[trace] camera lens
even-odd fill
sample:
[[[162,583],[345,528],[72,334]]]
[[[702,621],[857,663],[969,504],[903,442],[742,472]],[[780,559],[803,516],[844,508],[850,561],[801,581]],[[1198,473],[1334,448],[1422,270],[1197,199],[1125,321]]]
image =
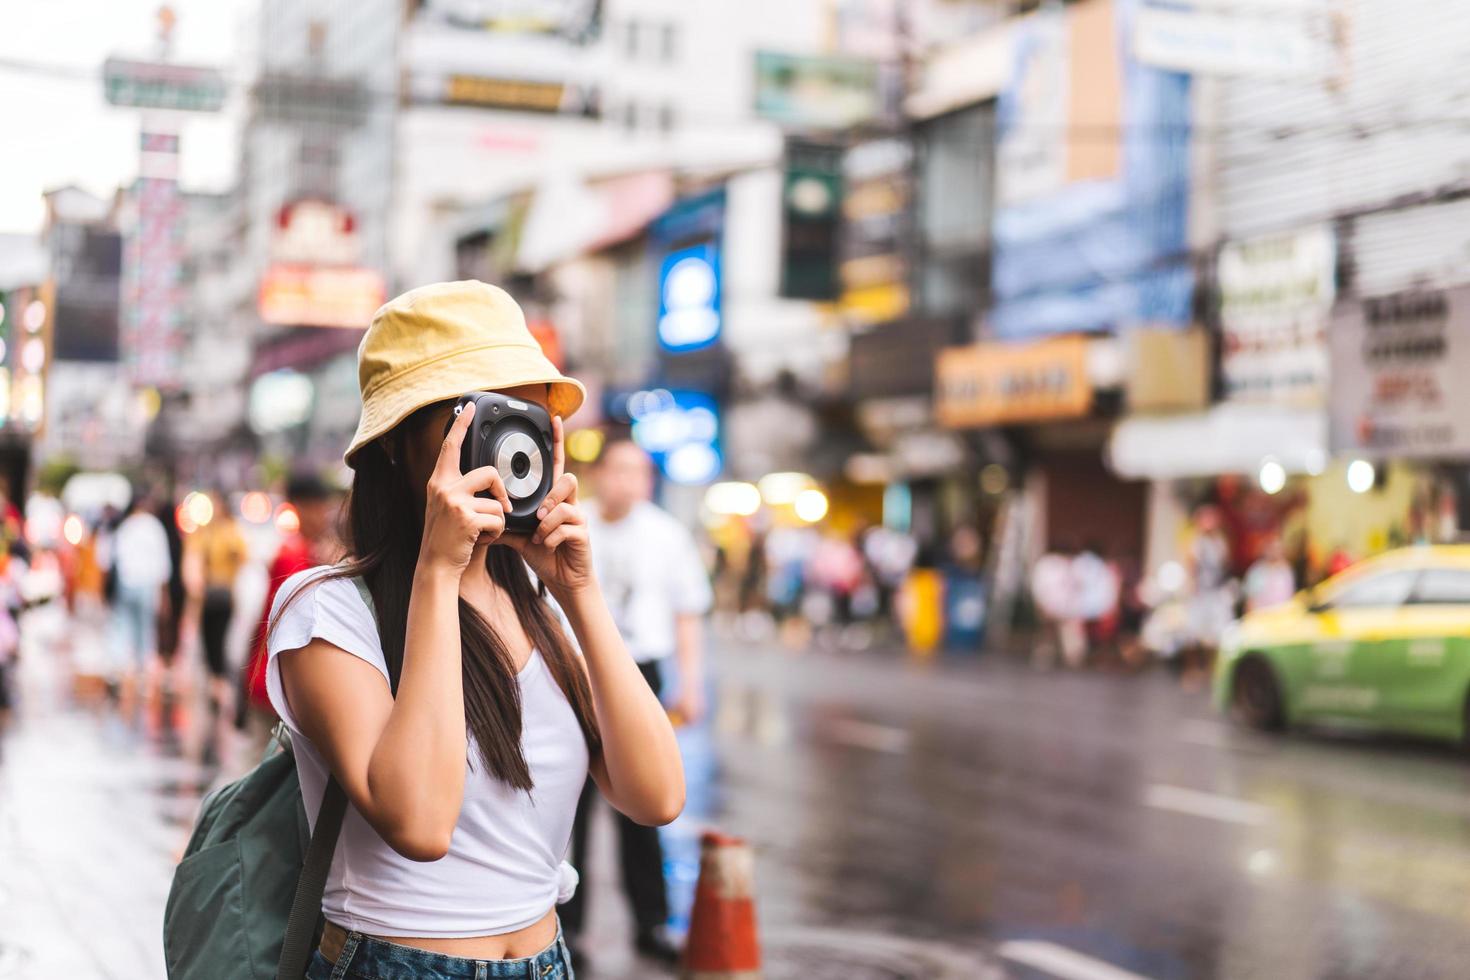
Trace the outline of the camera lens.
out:
[[[512,458],[511,469],[515,477],[520,478],[526,477],[530,469],[530,457],[524,452],[516,452]]]

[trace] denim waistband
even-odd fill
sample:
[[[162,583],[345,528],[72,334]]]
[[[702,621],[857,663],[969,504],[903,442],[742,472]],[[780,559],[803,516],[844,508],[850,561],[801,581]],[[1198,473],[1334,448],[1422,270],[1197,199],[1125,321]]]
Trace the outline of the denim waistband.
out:
[[[528,980],[574,980],[570,957],[559,926],[555,938],[545,949],[529,957],[492,960],[480,960],[443,954],[403,945],[350,931],[341,953],[331,973],[332,978],[363,976],[420,980],[488,980],[492,978],[524,978]]]

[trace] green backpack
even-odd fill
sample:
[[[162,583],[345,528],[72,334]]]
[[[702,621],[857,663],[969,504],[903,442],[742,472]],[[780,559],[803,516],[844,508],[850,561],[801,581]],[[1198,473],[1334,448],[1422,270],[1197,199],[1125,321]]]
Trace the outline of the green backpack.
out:
[[[321,900],[348,800],[334,777],[328,780],[314,834],[309,831],[294,758],[282,725],[274,738],[281,745],[249,773],[206,797],[182,860],[175,870],[164,913],[164,949],[168,977],[172,980],[302,980],[318,940],[321,926]],[[360,578],[354,580],[372,610],[371,595]]]

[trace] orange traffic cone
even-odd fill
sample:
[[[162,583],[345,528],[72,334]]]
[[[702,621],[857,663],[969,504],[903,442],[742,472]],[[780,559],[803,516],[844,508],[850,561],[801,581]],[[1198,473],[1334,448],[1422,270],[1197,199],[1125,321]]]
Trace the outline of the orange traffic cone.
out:
[[[762,975],[755,917],[752,851],[743,839],[708,830],[701,837],[701,864],[681,973],[682,980],[760,980]]]

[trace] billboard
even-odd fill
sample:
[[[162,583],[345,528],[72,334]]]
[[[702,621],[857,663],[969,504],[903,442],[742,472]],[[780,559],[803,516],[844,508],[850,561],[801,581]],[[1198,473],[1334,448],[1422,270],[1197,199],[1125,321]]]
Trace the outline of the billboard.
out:
[[[1196,74],[1307,80],[1326,76],[1339,69],[1335,35],[1341,30],[1333,21],[1340,13],[1331,4],[1283,2],[1255,9],[1218,0],[1166,0],[1145,0],[1134,24],[1132,40],[1134,54],[1139,61],[1156,67]]]
[[[1075,335],[1047,339],[1031,343],[982,343],[940,351],[935,364],[935,415],[942,425],[952,428],[982,427],[1084,417],[1092,410],[1093,391],[1087,372],[1088,339]]]
[[[223,74],[216,69],[159,62],[136,61],[112,57],[104,61],[103,72],[104,96],[111,105],[149,109],[213,112],[218,111],[224,103],[226,84]]]
[[[832,300],[838,296],[837,252],[842,186],[840,167],[842,152],[836,145],[793,139],[787,141],[786,152],[787,161],[782,190],[782,213],[783,223],[780,295],[792,298],[814,300]]]
[[[757,51],[755,57],[755,110],[757,114],[785,127],[796,129],[825,130],[845,129],[877,118],[883,110],[878,64],[870,60],[850,57],[793,55],[770,51]]]
[[[1330,446],[1333,451],[1373,457],[1463,459],[1470,455],[1470,386],[1463,381],[1470,372],[1470,286],[1444,290],[1421,290],[1341,303],[1335,312],[1328,333],[1331,353]]]
[[[544,35],[576,44],[586,44],[597,39],[601,31],[603,11],[602,0],[421,0],[418,18],[459,29],[506,34]]]
[[[43,286],[23,286],[0,293],[0,428],[21,430],[30,433],[38,432],[45,417],[45,381],[49,360],[47,327],[49,318],[48,289]]]
[[[141,137],[140,175],[130,193],[137,217],[127,239],[125,256],[124,307],[121,354],[131,380],[136,384],[170,388],[179,385],[184,334],[183,327],[184,201],[177,182],[179,147],[178,134],[143,130]]]
[[[600,92],[595,83],[565,79],[540,79],[471,73],[449,72],[430,68],[412,71],[406,78],[407,96],[412,103],[581,116],[595,119],[601,112]]]
[[[376,311],[386,300],[384,278],[374,270],[356,267],[322,267],[277,265],[268,268],[262,277],[258,292],[258,313],[262,321],[273,325],[365,329]]]
[[[55,229],[56,304],[54,309],[53,352],[56,359],[72,361],[115,362],[119,355],[119,333],[123,240],[119,233],[111,229],[64,224]]]
[[[382,274],[358,264],[362,251],[359,227],[354,213],[338,204],[318,198],[302,198],[280,207],[270,249],[271,264],[262,275],[258,291],[258,313],[262,321],[274,325],[364,329],[386,298],[386,286]]]
[[[1318,227],[1227,243],[1220,251],[1217,267],[1221,329],[1220,365],[1226,400],[1321,405],[1325,397],[1328,374],[1327,322],[1335,294],[1336,248],[1331,227]]]
[[[997,102],[997,206],[993,226],[992,290],[996,301],[989,322],[997,337],[1033,337],[1052,333],[1113,331],[1137,324],[1179,327],[1191,321],[1194,278],[1187,245],[1190,133],[1190,84],[1188,76],[1140,64],[1127,54],[1124,39],[1139,0],[1086,0],[1070,7],[1044,10],[1025,19],[1015,32],[1012,73]]]
[[[860,326],[897,320],[908,311],[910,302],[908,286],[909,269],[905,254],[910,206],[914,194],[911,167],[913,152],[910,142],[895,136],[860,141],[848,149],[842,164],[844,188],[839,249],[840,308],[847,323]]]

